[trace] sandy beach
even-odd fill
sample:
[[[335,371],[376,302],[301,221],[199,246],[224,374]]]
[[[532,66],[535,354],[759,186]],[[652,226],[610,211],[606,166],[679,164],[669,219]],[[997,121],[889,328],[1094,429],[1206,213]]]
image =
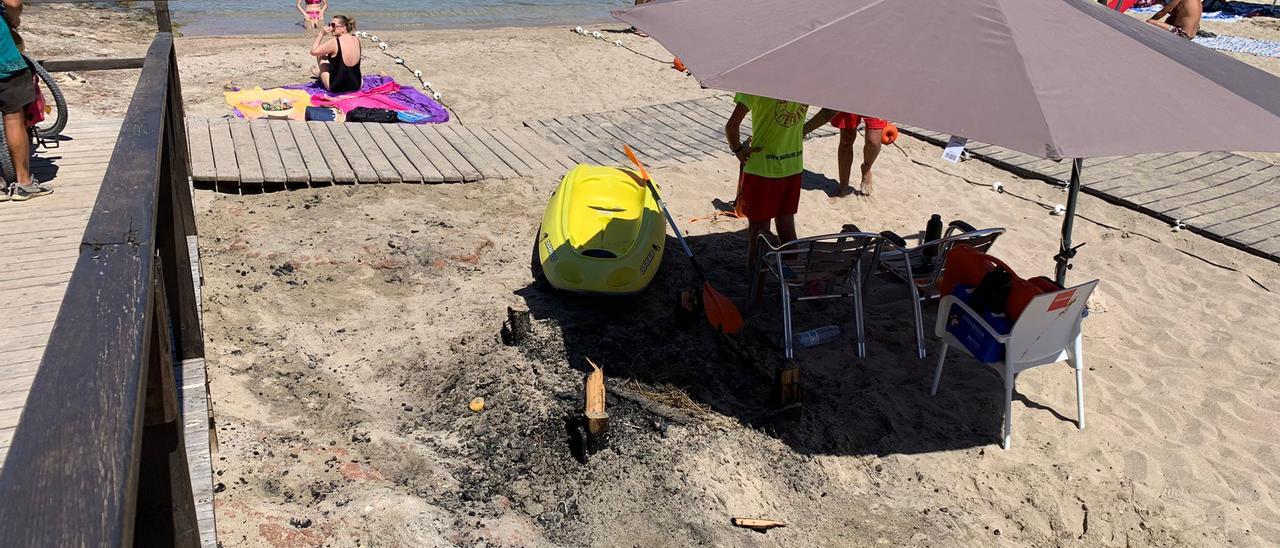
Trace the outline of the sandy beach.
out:
[[[336,186],[252,195],[196,194],[204,273],[205,339],[218,445],[214,458],[218,536],[223,546],[1074,546],[1272,546],[1280,544],[1280,286],[1280,266],[1089,196],[1082,195],[1075,239],[1088,243],[1076,261],[1071,281],[1101,280],[1084,327],[1087,429],[1076,430],[1074,377],[1066,364],[1034,369],[1019,377],[1013,409],[1014,446],[1006,452],[998,444],[1003,392],[998,377],[953,352],[938,396],[928,395],[937,347],[931,336],[935,307],[925,309],[930,358],[916,359],[906,287],[877,278],[867,305],[869,355],[857,359],[848,340],[797,351],[806,401],[800,420],[777,417],[768,399],[779,363],[780,309],[773,298],[751,312],[743,338],[724,343],[706,325],[678,323],[672,315],[676,291],[697,279],[671,237],[658,278],[644,294],[630,299],[574,299],[535,286],[529,272],[530,245],[555,177],[457,184]],[[709,96],[692,77],[609,43],[575,35],[567,27],[388,32],[394,51],[423,71],[465,123],[502,124]],[[844,223],[909,235],[922,231],[930,214],[1010,230],[991,250],[1024,276],[1051,273],[1061,220],[1048,212],[1066,196],[1042,181],[1024,180],[976,160],[951,165],[936,147],[905,136],[880,154],[875,195],[835,199],[836,138],[809,140],[798,224],[800,235],[836,232]],[[309,35],[181,38],[177,44],[188,116],[228,115],[224,87],[276,86],[305,80]],[[742,304],[746,221],[710,216],[714,200],[733,200],[738,168],[726,157],[652,171],[714,284]],[[27,44],[41,59],[142,53],[149,22],[119,12],[43,5],[24,15]],[[613,432],[607,448],[581,458],[565,424],[579,412],[587,356],[606,369]],[[61,75],[75,117],[121,117],[137,72]],[[798,307],[797,329],[853,322],[847,302]],[[1214,32],[1280,41],[1275,18],[1204,24]],[[512,343],[501,335],[509,309],[532,313],[533,335]],[[411,80],[390,58],[366,48],[365,71]],[[789,526],[760,534],[729,525],[733,516],[780,519]],[[628,46],[662,60],[671,56],[652,41],[617,33]],[[1280,60],[1240,55],[1240,59],[1277,75]],[[85,13],[101,19],[100,27],[67,23]],[[1134,99],[1134,109],[1155,108],[1158,98]],[[475,396],[487,401],[483,413],[467,409]]]

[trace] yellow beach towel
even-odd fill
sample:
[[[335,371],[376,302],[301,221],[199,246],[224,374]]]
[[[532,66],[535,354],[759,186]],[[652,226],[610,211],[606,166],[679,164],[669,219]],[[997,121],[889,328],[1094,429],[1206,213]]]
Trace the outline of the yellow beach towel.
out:
[[[304,120],[306,107],[311,106],[311,99],[309,93],[303,90],[296,90],[276,88],[265,90],[259,87],[251,89],[225,93],[225,101],[231,106],[237,109],[248,119],[256,119],[260,118]],[[263,104],[278,100],[288,107],[284,110],[264,110]]]

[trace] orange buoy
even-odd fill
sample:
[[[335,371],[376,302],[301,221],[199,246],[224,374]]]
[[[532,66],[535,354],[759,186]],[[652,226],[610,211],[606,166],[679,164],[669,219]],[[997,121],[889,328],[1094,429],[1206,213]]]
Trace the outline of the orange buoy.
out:
[[[687,72],[687,68],[683,62],[677,57],[675,57],[672,64],[672,67],[677,70],[683,72]]]
[[[887,145],[892,144],[895,142],[899,134],[898,128],[893,123],[886,123],[886,126],[883,131],[881,140],[883,144]]]

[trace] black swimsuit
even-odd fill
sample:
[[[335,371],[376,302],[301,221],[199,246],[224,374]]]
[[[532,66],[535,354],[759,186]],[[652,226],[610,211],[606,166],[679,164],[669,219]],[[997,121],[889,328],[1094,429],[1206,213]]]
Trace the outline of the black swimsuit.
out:
[[[336,94],[340,94],[358,91],[362,84],[362,78],[359,59],[354,66],[346,66],[343,60],[340,38],[335,38],[337,45],[337,53],[329,58],[330,62],[329,75],[329,92]]]

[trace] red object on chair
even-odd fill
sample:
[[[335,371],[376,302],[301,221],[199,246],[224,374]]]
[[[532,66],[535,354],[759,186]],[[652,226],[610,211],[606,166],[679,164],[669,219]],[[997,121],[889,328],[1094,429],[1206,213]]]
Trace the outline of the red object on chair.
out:
[[[938,289],[941,295],[952,295],[958,285],[976,287],[989,272],[1001,267],[1010,274],[1010,287],[1005,312],[1011,322],[1016,322],[1024,309],[1036,296],[1051,290],[1055,291],[1061,288],[1052,287],[1052,282],[1047,279],[1036,279],[1028,280],[1021,278],[1001,260],[991,255],[981,252],[970,246],[961,244],[952,248],[948,254],[942,277],[938,284]]]
[[[989,256],[968,245],[961,244],[953,247],[947,255],[942,277],[936,286],[940,295],[949,295],[953,293],[956,286],[961,284],[976,286],[988,272],[994,269],[995,265],[985,259]]]

